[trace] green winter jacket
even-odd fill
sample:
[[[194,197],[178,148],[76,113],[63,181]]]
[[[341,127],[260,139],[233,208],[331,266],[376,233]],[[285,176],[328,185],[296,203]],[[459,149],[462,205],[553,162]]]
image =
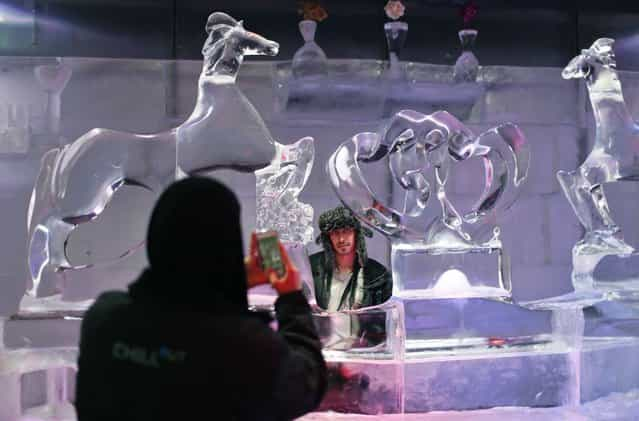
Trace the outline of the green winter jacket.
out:
[[[388,270],[381,264],[373,259],[369,258],[364,267],[364,292],[361,305],[363,307],[373,306],[381,304],[388,300],[392,294],[392,277]],[[331,269],[326,270],[325,259],[325,255],[323,251],[314,254],[310,256],[310,262],[314,283],[315,295],[318,305],[325,310],[328,306],[331,283],[333,273]],[[351,278],[344,292],[343,300],[349,297],[351,301],[350,306],[352,306],[355,294],[350,294],[356,286],[356,282],[360,268],[359,264],[356,262]]]

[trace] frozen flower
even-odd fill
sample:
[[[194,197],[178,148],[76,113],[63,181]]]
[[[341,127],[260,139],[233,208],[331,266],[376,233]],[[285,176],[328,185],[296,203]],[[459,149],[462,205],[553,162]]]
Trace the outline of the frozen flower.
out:
[[[384,9],[387,16],[391,19],[396,20],[403,16],[405,12],[405,8],[401,1],[397,0],[389,0]]]
[[[301,8],[298,12],[303,15],[303,19],[308,20],[312,20],[320,22],[327,18],[328,15],[324,8],[316,1],[305,1],[301,3]]]
[[[462,17],[464,25],[469,25],[474,18],[477,14],[478,8],[474,0],[469,0],[460,10],[460,16]]]

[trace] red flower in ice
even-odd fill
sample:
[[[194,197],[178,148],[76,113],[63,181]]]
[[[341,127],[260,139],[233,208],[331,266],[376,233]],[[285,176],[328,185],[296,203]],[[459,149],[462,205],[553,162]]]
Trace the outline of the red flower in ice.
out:
[[[464,25],[469,25],[472,20],[474,19],[478,12],[478,8],[474,0],[470,0],[465,3],[460,10],[460,16],[462,17]]]
[[[304,1],[300,3],[300,9],[297,10],[299,14],[303,15],[303,19],[308,20],[312,20],[320,22],[327,18],[328,14],[318,1]]]

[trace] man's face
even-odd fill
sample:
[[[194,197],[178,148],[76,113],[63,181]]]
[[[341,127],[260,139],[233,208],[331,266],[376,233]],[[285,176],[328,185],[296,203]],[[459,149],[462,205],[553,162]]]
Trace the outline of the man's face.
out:
[[[329,236],[333,249],[337,255],[347,255],[355,252],[355,230],[352,228],[341,228],[330,231]]]

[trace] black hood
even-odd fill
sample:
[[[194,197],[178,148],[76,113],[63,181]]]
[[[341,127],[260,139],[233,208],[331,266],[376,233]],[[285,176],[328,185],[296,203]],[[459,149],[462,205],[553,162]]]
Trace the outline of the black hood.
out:
[[[133,300],[151,300],[171,306],[216,313],[247,312],[247,296],[246,277],[243,260],[243,248],[240,221],[240,206],[235,194],[222,184],[211,179],[199,177],[191,177],[172,184],[159,198],[152,213],[147,236],[147,252],[150,265],[138,280],[129,287]]]

